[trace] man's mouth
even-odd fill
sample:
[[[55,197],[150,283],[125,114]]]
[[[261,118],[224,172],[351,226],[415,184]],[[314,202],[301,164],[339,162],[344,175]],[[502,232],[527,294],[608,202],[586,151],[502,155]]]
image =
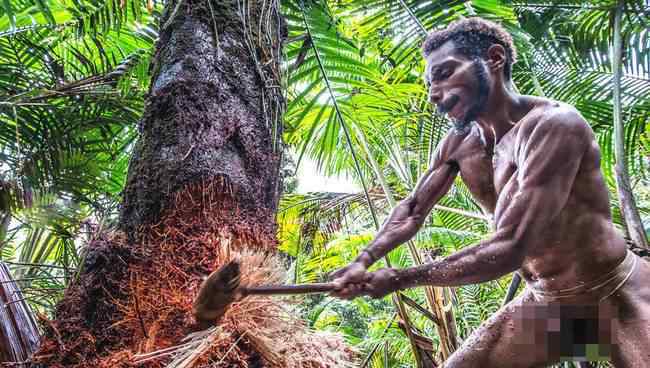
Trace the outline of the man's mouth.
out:
[[[451,112],[453,109],[457,104],[460,99],[458,96],[453,95],[444,103],[437,105],[437,109],[440,114],[445,114]]]

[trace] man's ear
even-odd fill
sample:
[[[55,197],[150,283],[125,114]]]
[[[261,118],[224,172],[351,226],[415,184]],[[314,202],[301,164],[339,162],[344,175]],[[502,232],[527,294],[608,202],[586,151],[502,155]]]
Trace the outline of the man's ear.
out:
[[[494,71],[501,70],[504,68],[507,59],[506,50],[502,45],[498,44],[493,44],[488,48],[487,53],[487,59],[486,63],[489,68]]]

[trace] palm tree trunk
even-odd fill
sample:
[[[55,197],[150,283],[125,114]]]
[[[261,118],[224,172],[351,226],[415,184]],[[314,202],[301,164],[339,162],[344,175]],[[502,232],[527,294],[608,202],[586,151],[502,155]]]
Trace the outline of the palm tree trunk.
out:
[[[23,296],[18,285],[12,279],[8,268],[5,264],[0,262],[0,363],[14,363],[19,364],[28,360],[32,353],[36,350],[39,340],[39,334],[32,313]]]
[[[266,228],[269,237],[274,238],[274,215],[278,200],[278,172],[280,155],[278,148],[280,120],[283,103],[279,88],[279,50],[281,41],[277,2],[270,1],[270,10],[252,2],[221,1],[214,4],[202,1],[179,0],[168,6],[152,67],[154,71],[145,113],[141,125],[141,136],[135,148],[129,170],[120,219],[120,228],[135,238],[139,229],[158,221],[161,211],[169,206],[175,193],[193,183],[222,177],[237,190],[231,193],[249,222]],[[272,15],[276,19],[266,19],[261,35],[257,33],[262,17]]]
[[[36,361],[48,367],[122,366],[133,362],[133,357],[176,344],[198,327],[191,317],[191,304],[203,277],[235,255],[265,259],[266,255],[276,253],[275,214],[279,198],[280,128],[284,104],[280,87],[280,50],[286,27],[279,13],[279,0],[241,1],[172,0],[168,2],[161,21],[160,34],[152,64],[152,81],[129,169],[117,231],[98,235],[90,244],[78,281],[67,290],[64,300],[57,306],[55,320],[51,321]],[[226,366],[264,366],[264,356],[257,351],[248,326],[239,332],[236,321],[230,320],[223,325],[232,327],[202,359],[209,360],[212,353]],[[251,313],[240,316],[253,324]],[[151,366],[160,366],[162,360],[150,360]]]
[[[635,201],[630,181],[629,174],[626,162],[625,147],[625,136],[621,108],[621,84],[622,68],[621,64],[622,56],[621,22],[623,7],[623,2],[621,0],[615,9],[614,20],[614,30],[613,53],[612,67],[614,75],[613,106],[614,128],[614,139],[616,159],[615,168],[616,178],[621,209],[626,225],[627,232],[634,243],[638,246],[642,248],[648,249],[648,244],[645,232]]]

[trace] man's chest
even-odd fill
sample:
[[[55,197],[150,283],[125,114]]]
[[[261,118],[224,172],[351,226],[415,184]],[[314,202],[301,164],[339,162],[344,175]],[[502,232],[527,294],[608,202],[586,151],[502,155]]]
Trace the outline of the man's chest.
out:
[[[516,181],[517,168],[516,164],[514,140],[511,135],[507,135],[494,147],[489,147],[481,142],[468,149],[458,162],[462,179],[474,197],[484,208],[490,212],[494,211],[499,195]]]
[[[493,176],[493,181],[496,193],[499,195],[512,180],[516,180],[515,176],[517,171],[514,140],[511,135],[506,135],[499,144],[495,147],[491,158],[492,162]]]

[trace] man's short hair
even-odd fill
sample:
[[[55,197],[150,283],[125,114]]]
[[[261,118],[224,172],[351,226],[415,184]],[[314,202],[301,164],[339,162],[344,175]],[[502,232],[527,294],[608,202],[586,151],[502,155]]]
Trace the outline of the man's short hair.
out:
[[[453,41],[456,49],[463,55],[468,58],[473,59],[477,57],[487,57],[487,51],[490,46],[496,43],[504,47],[506,51],[506,62],[504,66],[504,75],[507,81],[511,79],[511,72],[512,66],[516,61],[516,50],[511,35],[501,26],[495,23],[476,17],[459,20],[451,23],[444,30],[433,31],[429,33],[422,46],[424,56],[426,57],[433,51],[439,48],[448,41]]]

